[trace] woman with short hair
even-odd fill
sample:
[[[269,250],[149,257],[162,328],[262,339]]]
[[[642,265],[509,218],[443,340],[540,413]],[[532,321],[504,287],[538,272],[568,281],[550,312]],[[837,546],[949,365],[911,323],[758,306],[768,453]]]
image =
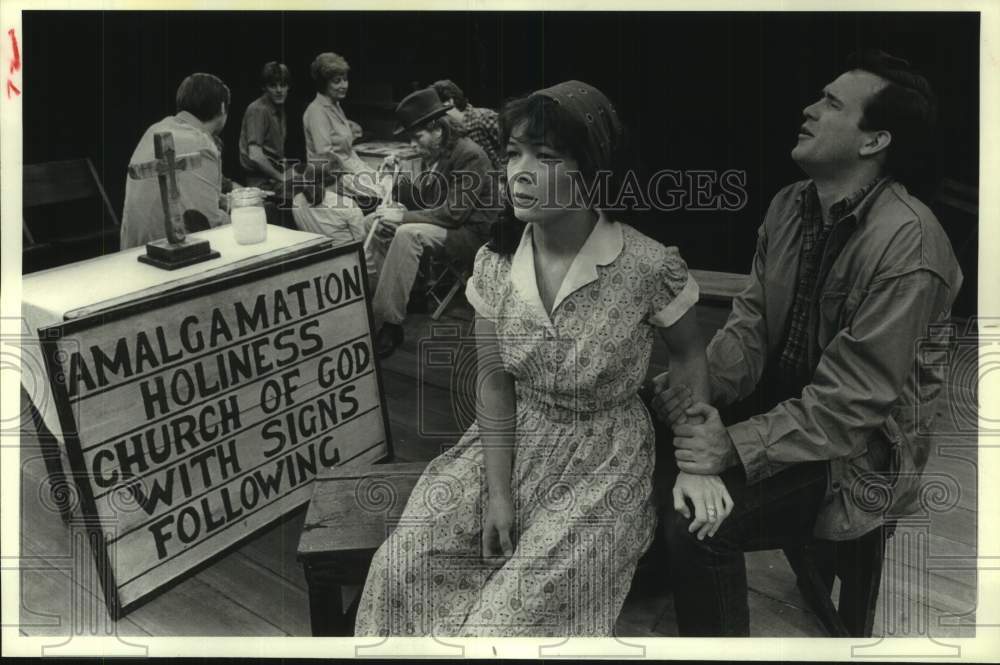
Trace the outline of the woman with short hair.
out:
[[[362,136],[362,130],[359,124],[348,119],[341,107],[342,100],[346,98],[349,87],[348,75],[350,68],[345,58],[332,52],[318,54],[311,65],[310,73],[317,92],[315,99],[306,108],[303,119],[307,158],[310,163],[323,162],[329,168],[348,176],[341,180],[345,193],[369,197],[374,192],[375,176],[374,170],[359,157],[353,147],[353,143]],[[370,178],[366,183],[360,182],[358,176]]]

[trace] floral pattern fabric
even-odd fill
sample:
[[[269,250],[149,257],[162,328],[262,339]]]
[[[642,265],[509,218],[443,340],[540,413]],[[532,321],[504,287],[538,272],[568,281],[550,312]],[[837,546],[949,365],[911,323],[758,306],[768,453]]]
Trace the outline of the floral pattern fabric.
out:
[[[514,376],[516,389],[516,425],[512,469],[515,554],[501,566],[491,566],[481,558],[481,539],[487,495],[484,446],[475,422],[457,444],[430,462],[410,497],[396,530],[376,553],[360,603],[356,626],[356,635],[516,636],[611,635],[639,558],[649,546],[657,519],[651,500],[654,445],[651,418],[636,394],[646,373],[657,324],[674,322],[697,298],[697,288],[678,252],[602,217],[566,277],[550,316],[542,307],[535,284],[530,224],[514,257],[503,257],[484,247],[478,254],[466,294],[479,315],[494,321],[504,369]]]

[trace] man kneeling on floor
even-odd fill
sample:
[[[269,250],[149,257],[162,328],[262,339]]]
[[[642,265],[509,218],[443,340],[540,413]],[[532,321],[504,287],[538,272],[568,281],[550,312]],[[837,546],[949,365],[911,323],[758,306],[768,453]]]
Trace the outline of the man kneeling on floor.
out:
[[[449,260],[462,265],[470,265],[478,249],[489,239],[491,226],[497,217],[497,183],[487,156],[481,147],[461,134],[461,130],[447,114],[449,106],[443,103],[432,87],[409,94],[396,108],[398,123],[396,134],[408,134],[411,144],[421,157],[420,173],[413,181],[401,174],[393,188],[394,205],[402,216],[383,206],[367,217],[367,224],[378,224],[367,255],[377,276],[373,306],[376,329],[375,350],[378,357],[387,358],[403,340],[403,323],[409,298],[424,251],[442,254]],[[396,164],[395,156],[385,160],[384,171],[391,173]]]

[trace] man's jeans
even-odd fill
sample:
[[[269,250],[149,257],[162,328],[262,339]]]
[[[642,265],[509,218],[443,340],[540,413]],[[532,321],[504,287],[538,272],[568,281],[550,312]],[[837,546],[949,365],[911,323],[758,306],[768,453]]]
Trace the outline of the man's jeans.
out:
[[[826,490],[829,466],[827,462],[811,462],[795,465],[757,484],[747,486],[742,466],[732,467],[721,475],[735,504],[731,513],[713,537],[706,536],[701,542],[688,529],[691,521],[672,509],[672,500],[664,499],[660,516],[664,523],[679,631],[681,636],[749,636],[748,588],[744,552],[781,548],[790,543],[804,543],[811,540],[814,521]],[[664,476],[661,480],[668,494],[676,476],[676,465],[664,460]],[[667,446],[662,446],[658,454],[667,455]]]
[[[419,268],[420,259],[424,251],[441,252],[444,248],[447,230],[437,225],[421,223],[406,223],[398,227],[391,241],[385,241],[375,236],[370,244],[366,259],[369,263],[369,272],[377,272],[377,283],[372,305],[376,330],[384,323],[401,324],[405,320],[407,303]]]

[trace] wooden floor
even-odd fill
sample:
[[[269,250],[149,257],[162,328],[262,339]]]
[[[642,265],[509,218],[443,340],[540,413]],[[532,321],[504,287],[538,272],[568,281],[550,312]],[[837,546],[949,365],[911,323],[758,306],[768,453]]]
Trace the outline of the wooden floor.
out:
[[[109,620],[96,590],[95,570],[81,528],[65,525],[49,504],[43,464],[36,439],[28,433],[22,438],[21,585],[21,633],[27,635],[116,634],[122,635],[307,636],[310,631],[305,581],[295,554],[305,510],[296,511],[234,551],[158,595],[115,624]],[[927,472],[928,479],[941,485],[958,503],[930,516],[927,522],[900,527],[914,533],[929,533],[929,538],[895,538],[890,542],[875,626],[877,635],[975,636],[977,463],[975,434],[950,434],[957,429],[949,407],[944,407]],[[467,396],[475,375],[466,362],[473,346],[461,342],[469,332],[471,310],[461,302],[436,324],[426,316],[410,316],[405,345],[383,365],[383,379],[397,459],[428,460],[459,436],[472,417]],[[822,628],[801,599],[793,574],[779,551],[747,555],[752,635],[782,637],[822,636]],[[633,590],[621,615],[617,633],[624,636],[676,636],[676,621],[669,589]],[[449,367],[436,367],[427,350],[449,345],[460,349],[456,361],[467,366],[455,379]],[[722,323],[724,310],[708,308],[701,317],[706,333]],[[662,349],[656,350],[653,370],[663,365]],[[926,544],[922,552],[903,545],[916,542]],[[952,374],[970,377],[969,370]]]

